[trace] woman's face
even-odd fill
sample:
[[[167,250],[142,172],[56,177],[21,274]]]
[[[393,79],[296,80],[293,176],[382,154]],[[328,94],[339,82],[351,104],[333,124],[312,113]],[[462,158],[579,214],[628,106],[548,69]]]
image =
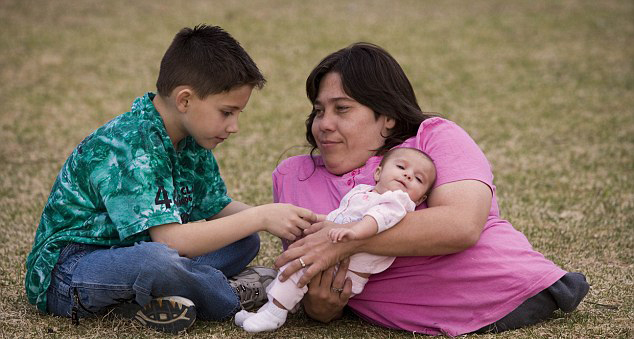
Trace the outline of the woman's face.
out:
[[[389,129],[394,127],[394,120],[381,115],[377,120],[374,113],[370,108],[359,103],[347,95],[343,89],[340,74],[332,72],[325,75],[320,84],[318,95],[314,104],[316,115],[313,122],[311,131],[315,139],[319,150],[328,171],[337,175],[342,175],[364,165],[369,158],[375,154],[375,150],[383,145]]]

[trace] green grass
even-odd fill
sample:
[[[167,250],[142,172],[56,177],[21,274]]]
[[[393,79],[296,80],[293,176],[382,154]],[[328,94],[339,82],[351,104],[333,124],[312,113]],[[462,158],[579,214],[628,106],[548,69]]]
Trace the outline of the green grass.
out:
[[[534,247],[568,271],[584,271],[593,287],[577,311],[536,326],[497,335],[482,335],[477,338],[629,338],[634,336],[634,26],[634,4],[630,1],[345,1],[121,1],[36,1],[0,0],[0,165],[0,337],[45,338],[157,337],[163,336],[112,317],[85,320],[76,328],[68,320],[39,314],[26,300],[23,289],[24,265],[44,203],[58,170],[75,145],[99,125],[127,110],[134,97],[154,88],[160,58],[179,28],[205,22],[222,26],[239,40],[256,61],[270,81],[264,90],[255,93],[241,120],[241,132],[216,150],[231,196],[251,204],[271,203],[270,174],[287,147],[304,145],[303,122],[310,108],[304,92],[304,81],[309,72],[326,54],[356,41],[370,41],[385,47],[401,63],[413,83],[423,110],[438,112],[464,127],[484,150],[493,166],[502,215],[527,235]],[[299,314],[275,334],[246,336],[260,338],[410,338],[423,336],[374,327],[350,315],[330,325],[321,325]],[[198,322],[186,336],[206,338],[245,337],[231,322]],[[255,263],[269,265],[280,251],[278,240],[263,234],[263,248]]]

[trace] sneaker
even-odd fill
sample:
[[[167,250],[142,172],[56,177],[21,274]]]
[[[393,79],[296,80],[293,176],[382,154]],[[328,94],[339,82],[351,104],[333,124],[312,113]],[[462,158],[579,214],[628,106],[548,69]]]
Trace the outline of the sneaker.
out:
[[[148,304],[143,307],[135,303],[128,303],[121,305],[114,310],[118,314],[133,319],[143,325],[156,330],[175,334],[186,330],[193,324],[196,318],[196,310],[193,302],[183,297],[175,296],[153,298]]]
[[[237,275],[229,279],[229,283],[236,292],[240,299],[240,302],[243,309],[249,311],[254,311],[263,305],[268,301],[266,290],[267,286],[277,277],[277,270],[260,266],[256,266],[252,267],[249,267]]]

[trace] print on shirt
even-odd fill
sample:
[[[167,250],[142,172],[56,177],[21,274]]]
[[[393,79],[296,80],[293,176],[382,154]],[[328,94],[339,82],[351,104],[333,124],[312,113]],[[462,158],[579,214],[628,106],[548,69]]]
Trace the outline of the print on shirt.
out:
[[[164,187],[159,185],[155,198],[155,205],[164,205],[167,209],[171,208],[172,203],[178,207],[192,201],[192,190],[190,186],[181,187],[180,194],[178,189],[175,189],[172,195],[174,199],[170,199],[168,192]]]

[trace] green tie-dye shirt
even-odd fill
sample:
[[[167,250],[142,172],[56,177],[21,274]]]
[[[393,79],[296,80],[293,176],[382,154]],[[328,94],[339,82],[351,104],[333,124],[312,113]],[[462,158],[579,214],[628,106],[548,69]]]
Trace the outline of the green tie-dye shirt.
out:
[[[128,246],[140,241],[150,241],[148,229],[153,226],[177,222],[196,221],[213,216],[231,202],[212,152],[201,147],[190,136],[181,142],[179,151],[175,150],[167,134],[162,119],[152,103],[153,92],[135,100],[130,111],[115,118],[84,139],[72,153],[63,166],[54,184],[41,218],[35,237],[33,248],[27,259],[25,286],[29,302],[37,305],[38,309],[46,312],[46,292],[50,284],[51,272],[58,259],[61,249],[70,242],[110,246]]]

